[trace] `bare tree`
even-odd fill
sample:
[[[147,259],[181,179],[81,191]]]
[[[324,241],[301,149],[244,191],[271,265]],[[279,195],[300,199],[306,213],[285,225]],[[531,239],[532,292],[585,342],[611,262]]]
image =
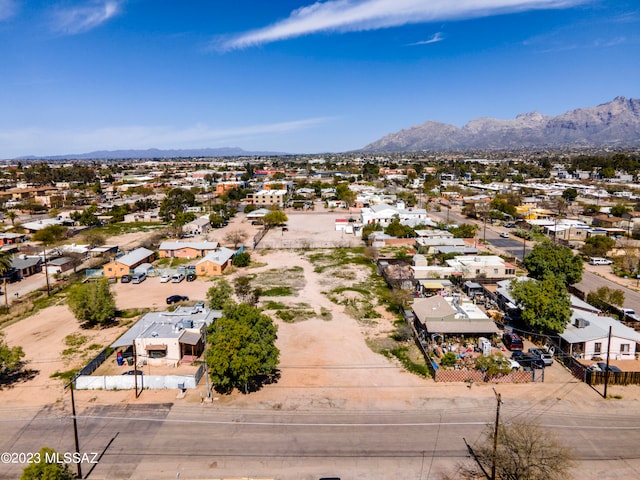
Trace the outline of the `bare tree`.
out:
[[[234,230],[227,233],[224,237],[225,242],[229,244],[233,244],[235,250],[236,249],[245,242],[248,237],[247,233],[241,230]]]
[[[470,448],[470,452],[475,462],[460,465],[455,473],[444,475],[444,479],[458,479],[473,480],[485,477],[489,480],[495,454],[495,478],[501,480],[566,480],[571,478],[570,471],[573,466],[573,458],[570,450],[562,446],[548,430],[544,430],[534,423],[523,421],[519,421],[506,424],[501,424],[498,429],[498,440],[494,450],[494,427],[488,429],[478,443]]]

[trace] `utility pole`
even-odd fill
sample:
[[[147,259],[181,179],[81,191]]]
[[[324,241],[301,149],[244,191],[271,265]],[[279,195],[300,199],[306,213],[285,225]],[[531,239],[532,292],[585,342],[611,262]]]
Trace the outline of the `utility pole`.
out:
[[[498,441],[499,425],[499,420],[501,400],[501,394],[496,392],[495,389],[493,389],[496,396],[497,404],[495,423],[494,430],[493,446],[492,461],[491,480],[496,480],[496,472],[497,450]]]
[[[204,358],[204,362],[206,382],[207,397],[207,401],[211,401],[211,391],[208,367],[207,358],[206,360],[207,338],[207,326],[205,323],[204,330],[204,350],[203,354]]]
[[[65,388],[68,387],[70,388],[71,398],[72,414],[74,434],[75,447],[75,451],[80,459],[79,439],[78,434],[76,414],[74,395],[74,383],[77,377],[74,377]],[[76,463],[77,467],[77,478],[82,478],[81,462],[79,461]]]
[[[138,389],[137,360],[137,351],[136,347],[135,342],[132,344],[133,350],[134,360],[133,364],[134,368],[134,381],[135,397],[138,399],[142,391],[143,385],[141,387],[139,391]]]
[[[612,326],[610,326],[609,329],[607,347],[607,351],[606,366],[604,382],[604,392],[603,396],[606,400],[607,397],[608,381],[610,373],[609,367],[610,357],[610,351],[612,331]]]
[[[43,244],[43,257],[45,273],[47,289],[47,295],[50,296],[50,286],[48,273],[47,264],[46,248],[46,244]]]

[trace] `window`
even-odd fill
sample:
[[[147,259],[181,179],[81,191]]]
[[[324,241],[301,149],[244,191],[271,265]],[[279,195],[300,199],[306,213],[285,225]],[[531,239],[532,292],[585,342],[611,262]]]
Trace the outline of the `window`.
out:
[[[602,343],[598,342],[597,342],[595,343],[594,344],[594,353],[598,354],[602,352]]]
[[[493,275],[498,275],[499,271],[498,268],[494,268],[493,272],[495,274]]]
[[[620,349],[621,353],[626,353],[626,354],[630,353],[630,344],[621,344]]]
[[[149,358],[164,358],[168,355],[167,354],[166,350],[149,350],[148,353]]]

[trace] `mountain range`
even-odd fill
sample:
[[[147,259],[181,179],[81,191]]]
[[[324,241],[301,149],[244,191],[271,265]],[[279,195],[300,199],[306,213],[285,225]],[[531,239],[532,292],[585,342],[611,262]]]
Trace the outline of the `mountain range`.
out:
[[[619,96],[609,102],[593,107],[575,109],[558,116],[547,116],[534,112],[518,115],[515,119],[503,120],[488,118],[474,119],[459,129],[454,125],[433,121],[388,135],[364,147],[361,151],[372,152],[434,151],[562,149],[598,148],[602,147],[623,148],[640,148],[640,101]]]
[[[237,147],[224,147],[221,148],[179,149],[162,150],[153,148],[140,150],[119,150],[95,151],[87,153],[37,157],[35,156],[29,156],[17,158],[16,160],[36,160],[40,159],[53,160],[85,160],[128,159],[182,158],[225,157],[264,156],[283,155],[282,153],[276,152],[258,152],[246,151]]]

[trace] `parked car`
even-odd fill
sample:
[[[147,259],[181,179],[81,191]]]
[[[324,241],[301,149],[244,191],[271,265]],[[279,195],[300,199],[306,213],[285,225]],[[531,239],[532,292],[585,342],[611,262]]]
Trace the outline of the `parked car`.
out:
[[[520,337],[515,333],[507,333],[505,332],[502,339],[504,344],[507,349],[511,351],[518,350],[523,350],[523,343]]]
[[[616,373],[621,373],[622,371],[621,369],[614,365],[609,365],[608,370],[609,372]],[[597,362],[598,367],[600,368],[602,372],[603,372],[607,371],[607,367],[606,362]]]
[[[131,282],[132,276],[128,274],[124,274],[126,275],[122,275],[121,280],[120,278],[121,283],[127,283]]]
[[[175,273],[171,278],[171,282],[174,283],[179,283],[184,280],[185,276],[183,273]]]
[[[506,228],[515,228],[516,226],[516,224],[514,223],[508,222],[510,223],[505,223],[504,226]]]
[[[121,374],[124,375],[136,375],[136,374],[141,376],[142,374],[143,376],[143,371],[139,370],[130,370]]]
[[[540,358],[536,356],[528,354],[523,354],[517,357],[517,361],[523,368],[538,369],[544,369],[545,367],[544,361]]]
[[[538,348],[529,348],[528,351],[531,355],[537,356],[543,360],[545,366],[549,366],[553,364],[553,358],[550,354],[543,351],[542,349]]]
[[[183,301],[187,301],[190,299],[186,296],[180,295],[172,295],[168,297],[167,296],[166,302],[168,305],[181,302]]]
[[[621,308],[625,320],[632,321],[640,321],[640,316],[638,316],[634,310],[629,308]]]
[[[596,364],[592,364],[587,367],[587,370],[593,372],[602,372],[602,369]]]
[[[131,283],[136,284],[142,283],[147,277],[146,273],[142,272],[140,273],[135,273],[131,278]]]
[[[609,265],[613,264],[613,261],[611,260],[599,257],[591,257],[589,260],[589,264],[592,265]]]
[[[187,282],[191,282],[196,280],[197,276],[195,273],[188,273],[186,276],[186,280]]]
[[[505,238],[509,238],[509,233],[505,232],[501,232],[503,233],[500,233],[500,237]]]
[[[161,283],[166,283],[170,281],[171,280],[171,276],[172,275],[164,273],[166,274],[161,275],[160,280]]]

